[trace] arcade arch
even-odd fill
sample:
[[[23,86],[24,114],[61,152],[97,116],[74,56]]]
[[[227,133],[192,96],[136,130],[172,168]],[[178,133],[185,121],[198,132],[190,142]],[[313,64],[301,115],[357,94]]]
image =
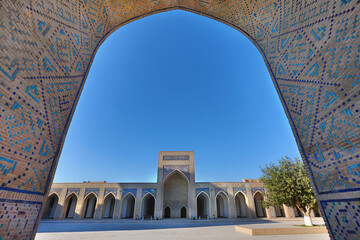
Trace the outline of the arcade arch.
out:
[[[216,210],[217,218],[228,218],[229,216],[229,211],[228,196],[222,191],[221,191],[217,194],[216,199]]]
[[[209,207],[210,199],[208,195],[204,192],[200,192],[197,197],[196,199],[197,207],[197,218],[204,219],[205,219],[211,216],[209,216],[210,211]]]
[[[151,193],[147,193],[142,199],[141,210],[141,215],[143,219],[154,219],[155,213],[155,202],[156,202],[155,198]]]
[[[134,218],[135,202],[135,198],[133,194],[132,193],[128,193],[123,197],[121,207],[121,218]]]
[[[105,195],[104,201],[102,213],[102,218],[113,218],[114,214],[115,202],[115,195],[114,197],[113,193],[109,193],[106,197]]]
[[[97,198],[95,194],[93,193],[89,193],[85,198],[83,207],[81,217],[84,218],[94,218],[95,211],[97,204]]]
[[[164,210],[164,218],[170,218],[171,214],[171,208],[168,206],[166,206]]]
[[[267,217],[266,212],[262,205],[262,201],[264,200],[263,194],[259,191],[257,191],[254,195],[254,200],[255,206],[256,216],[260,218]]]
[[[54,219],[55,217],[56,212],[58,205],[59,198],[57,194],[55,193],[54,193],[49,196],[47,201],[46,203],[45,210],[43,216],[44,219]]]
[[[244,194],[240,191],[236,193],[235,198],[236,216],[239,218],[244,218],[248,217],[248,213],[247,200],[245,194]]]
[[[78,199],[77,195],[75,193],[71,193],[66,199],[63,210],[62,217],[65,218],[75,218],[75,212]]]

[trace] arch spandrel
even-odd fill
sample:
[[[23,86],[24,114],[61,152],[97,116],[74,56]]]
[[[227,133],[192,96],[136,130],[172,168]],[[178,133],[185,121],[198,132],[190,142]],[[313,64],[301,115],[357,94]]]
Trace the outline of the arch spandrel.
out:
[[[359,173],[359,103],[358,96],[360,87],[359,64],[359,30],[358,1],[223,1],[204,1],[200,0],[176,1],[153,0],[143,1],[34,1],[5,1],[0,3],[0,129],[14,128],[0,132],[0,161],[5,167],[0,174],[0,196],[11,196],[6,192],[18,192],[8,202],[18,200],[38,207],[48,192],[70,121],[97,49],[109,34],[125,24],[149,15],[174,9],[181,9],[209,17],[233,27],[247,36],[260,51],[267,66],[288,118],[303,159],[307,165],[312,184],[333,238],[344,237],[333,214],[328,214],[332,204],[336,202],[336,209],[331,209],[341,215],[350,214],[355,217],[355,210],[351,206],[359,206],[358,191]],[[34,237],[33,229],[38,222],[37,217],[31,217],[21,235],[15,231],[9,230],[14,238],[23,239]],[[40,216],[40,210],[36,212],[25,212],[25,214]],[[348,229],[352,232],[358,233],[357,229]]]

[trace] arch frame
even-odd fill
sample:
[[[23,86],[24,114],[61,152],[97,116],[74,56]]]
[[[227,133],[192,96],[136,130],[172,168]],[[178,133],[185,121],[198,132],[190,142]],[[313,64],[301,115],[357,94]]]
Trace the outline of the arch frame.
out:
[[[116,202],[116,198],[114,194],[111,192],[107,193],[109,194],[104,195],[103,199],[103,203],[101,211],[100,219],[103,219],[104,217],[106,206],[106,202],[108,197],[112,196],[114,199],[114,204],[113,208],[114,207],[112,215],[111,219],[112,217],[112,220],[115,216],[114,215]]]
[[[231,217],[230,215],[231,211],[230,206],[230,199],[228,195],[225,191],[221,190],[215,195],[215,211],[217,218],[219,217],[218,214],[217,197],[222,194],[226,197],[226,204],[227,214],[226,218],[230,218]],[[221,198],[224,200],[222,197]]]
[[[132,196],[132,198],[133,196],[135,200],[136,198],[133,193],[129,192],[125,194],[121,199],[122,200],[126,198],[126,196],[127,198],[130,193]]]
[[[177,173],[179,173],[182,177],[186,179],[187,181],[188,186],[190,185],[190,181],[186,175],[184,173],[177,169],[172,170],[165,178],[164,178],[162,182],[163,182],[163,186],[168,179],[169,178]]]
[[[116,199],[116,195],[115,197],[114,193],[110,192],[108,194],[104,195],[103,200],[104,200],[111,194],[114,198],[115,199]]]
[[[76,193],[73,192],[71,193],[66,197],[64,202],[65,202],[62,213],[61,213],[60,217],[61,219],[65,219],[67,218],[66,215],[67,209],[69,206],[68,207],[69,202],[73,195],[74,197],[75,195],[76,202],[75,206],[73,219],[75,219],[76,211],[77,206],[79,201],[79,198]]]
[[[254,207],[255,213],[256,218],[268,218],[268,215],[265,208],[263,207],[261,201],[260,203],[260,207],[264,210],[262,210],[264,214],[264,216],[262,217],[258,217],[258,211],[256,207],[257,206],[255,196],[258,194],[260,194],[263,199],[265,198],[265,197],[264,193],[258,190],[253,194]]]
[[[340,205],[340,203],[345,202],[345,200],[357,201],[358,203],[359,199],[357,198],[351,197],[351,195],[349,199],[344,199],[339,195],[334,195],[336,194],[349,191],[350,190],[345,189],[342,189],[335,191],[328,196],[329,195],[323,195],[320,197],[318,196],[318,192],[314,194],[317,195],[317,199],[320,200],[319,202],[321,206],[321,211],[326,220],[329,229],[329,227],[330,221],[327,216],[326,208],[328,203],[331,202],[335,202],[337,201]],[[41,196],[46,195],[47,196],[49,184],[48,186],[49,181],[51,183],[53,179],[54,174],[54,170],[56,167],[59,158],[60,152],[58,147],[57,150],[54,161],[51,165],[51,169],[49,174],[48,174],[50,181],[49,180],[46,184],[45,190],[43,195],[42,193]],[[308,175],[314,182],[314,176],[313,178],[312,172],[310,168],[309,162],[306,156],[305,152],[302,148],[302,146],[301,142],[299,143],[300,139],[299,141],[296,136],[295,136],[298,146],[301,146],[300,152],[304,160],[304,162],[308,163],[309,170],[308,168],[307,171]],[[293,131],[297,131],[295,126],[293,122],[289,124],[292,126]],[[317,185],[312,182],[311,183],[312,187],[317,191]],[[355,5],[355,1],[352,1],[351,4],[347,4],[346,6],[352,5],[356,10]],[[292,121],[291,116],[289,117],[290,114],[285,110],[285,112],[289,119]],[[63,140],[61,140],[59,144],[61,150],[63,142]],[[34,229],[36,229],[39,222],[38,220],[35,225]],[[69,118],[67,120],[72,117],[73,112],[70,112]],[[360,189],[358,187],[357,189],[354,193],[356,194]],[[180,7],[176,5],[175,9],[180,9]],[[39,213],[39,215],[41,215],[43,210],[43,208]],[[282,98],[281,100],[284,106],[286,106],[286,104],[284,104]],[[66,122],[64,129],[68,127]],[[77,102],[79,98],[76,98],[75,102]],[[83,86],[79,88],[81,90]],[[278,93],[280,97],[282,95]],[[332,198],[333,194],[335,197]],[[276,90],[279,92],[278,88]],[[65,135],[67,131],[66,129],[65,133]],[[91,62],[88,64],[91,65]],[[35,193],[30,193],[33,194],[37,194]],[[334,235],[331,236],[334,238]],[[44,198],[42,198],[43,202]],[[343,45],[338,44],[341,46]],[[344,14],[346,14],[345,11]],[[334,232],[331,233],[334,234]],[[343,13],[339,14],[340,15]],[[61,138],[63,137],[62,135]]]
[[[93,215],[90,219],[95,219],[95,214],[99,204],[99,200],[97,195],[95,193],[91,192],[84,197],[82,208],[81,206],[80,218],[84,218],[85,220],[86,216],[87,208],[89,203],[89,199],[93,196],[95,197],[95,201],[96,201],[94,206]]]
[[[235,210],[236,216],[234,217],[238,217],[238,215],[236,203],[236,199],[238,198],[238,194],[240,194],[244,197],[245,201],[246,209],[246,217],[249,217],[250,213],[249,215],[249,208],[250,210],[249,206],[250,204],[249,199],[245,193],[241,190],[239,190],[234,194],[235,206]],[[239,200],[240,202],[240,199]]]
[[[144,217],[144,206],[146,198],[148,198],[150,195],[154,200],[154,210],[153,214],[155,219],[156,215],[156,206],[157,200],[155,196],[150,192],[148,192],[142,196],[140,203],[140,216],[143,217]]]
[[[129,201],[129,197],[130,198],[132,197],[134,200],[134,206],[132,212],[133,210],[133,217],[131,218],[135,218],[135,212],[137,203],[136,202],[136,198],[133,193],[129,192],[125,194],[120,200],[121,201],[120,206],[120,218],[125,218],[123,217],[124,205],[124,200]],[[129,202],[125,203],[128,204],[128,203]]]
[[[196,195],[195,199],[197,199],[197,197],[203,193],[204,194],[210,199],[210,197],[205,191],[201,191]]]
[[[60,198],[58,194],[56,192],[52,192],[46,199],[45,201],[45,205],[43,215],[42,219],[43,218],[45,217],[45,213],[47,213],[49,206],[50,203],[49,200],[50,199],[54,196],[57,197],[57,204],[58,206],[59,204]],[[56,218],[56,216],[57,206],[55,208],[54,218]]]
[[[200,191],[196,196],[195,198],[196,212],[196,216],[198,216],[198,206],[197,202],[199,197],[201,196],[205,196],[203,197],[205,198],[207,202],[207,206],[208,216],[210,218],[212,208],[211,203],[211,199],[209,195],[204,191]],[[216,197],[215,199],[215,206],[216,204]],[[216,205],[215,208],[216,210]]]
[[[265,194],[259,190],[257,190],[253,193],[252,197],[254,198],[257,193],[260,193],[264,198],[265,196]]]

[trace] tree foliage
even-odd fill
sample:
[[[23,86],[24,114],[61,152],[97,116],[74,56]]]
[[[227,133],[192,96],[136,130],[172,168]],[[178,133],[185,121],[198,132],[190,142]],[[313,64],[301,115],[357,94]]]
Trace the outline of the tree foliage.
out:
[[[265,188],[267,189],[266,198],[262,205],[267,208],[271,206],[278,207],[282,207],[283,204],[289,207],[298,207],[302,211],[304,215],[308,215],[311,209],[313,209],[317,207],[316,201],[304,166],[302,162],[299,158],[295,158],[295,162],[287,156],[278,161],[278,165],[273,163],[261,169],[263,175],[260,179],[264,184]]]

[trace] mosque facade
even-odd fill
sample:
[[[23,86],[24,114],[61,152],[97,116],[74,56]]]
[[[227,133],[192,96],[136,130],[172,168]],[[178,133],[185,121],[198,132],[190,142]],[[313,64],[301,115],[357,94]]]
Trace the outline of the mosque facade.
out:
[[[139,219],[153,219],[176,218],[201,219],[230,218],[270,218],[283,217],[292,218],[302,215],[298,210],[286,207],[282,209],[273,207],[265,209],[260,205],[266,190],[262,182],[256,179],[244,179],[240,182],[195,182],[194,151],[163,151],[159,153],[157,183],[115,183],[99,182],[67,183],[53,183],[45,207],[43,218],[60,219],[80,219],[85,218],[96,219],[109,218],[118,219],[122,218]]]

